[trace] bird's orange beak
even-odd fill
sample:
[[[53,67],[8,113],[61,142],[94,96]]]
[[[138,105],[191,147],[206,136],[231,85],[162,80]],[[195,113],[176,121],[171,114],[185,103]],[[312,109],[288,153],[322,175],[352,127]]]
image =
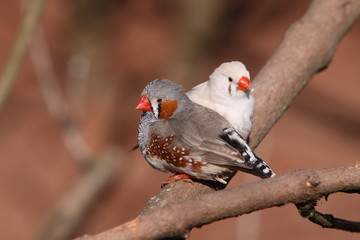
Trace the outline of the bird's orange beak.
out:
[[[249,79],[247,77],[243,76],[244,77],[241,77],[240,81],[239,79],[237,90],[242,91],[250,91],[251,89]]]
[[[152,111],[151,108],[151,104],[146,95],[143,95],[141,99],[136,107],[136,110],[151,111]]]

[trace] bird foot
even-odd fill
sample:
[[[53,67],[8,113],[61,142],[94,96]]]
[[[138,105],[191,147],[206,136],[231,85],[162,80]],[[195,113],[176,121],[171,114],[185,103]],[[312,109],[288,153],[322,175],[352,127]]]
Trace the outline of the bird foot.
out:
[[[192,179],[191,181],[191,176],[190,176],[186,174],[175,174],[171,176],[170,175],[169,179],[166,180],[162,183],[161,188],[162,188],[168,184],[174,182],[181,180],[183,180],[192,184],[194,183]]]

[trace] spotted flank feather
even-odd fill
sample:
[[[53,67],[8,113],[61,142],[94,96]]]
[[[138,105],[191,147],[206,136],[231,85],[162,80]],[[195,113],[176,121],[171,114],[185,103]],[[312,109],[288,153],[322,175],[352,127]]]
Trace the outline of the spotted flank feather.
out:
[[[241,154],[245,161],[245,163],[249,164],[252,168],[250,169],[242,169],[240,170],[257,176],[263,178],[275,177],[276,175],[266,163],[258,156],[253,152],[247,144],[235,130],[231,128],[225,128],[221,134],[218,136],[222,139],[227,143],[236,149],[237,149],[240,154]]]

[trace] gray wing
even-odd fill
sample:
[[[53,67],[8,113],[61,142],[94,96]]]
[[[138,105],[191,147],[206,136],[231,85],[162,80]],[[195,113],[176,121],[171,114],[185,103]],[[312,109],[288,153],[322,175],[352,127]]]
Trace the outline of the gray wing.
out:
[[[196,138],[195,141],[200,145],[192,144],[191,154],[190,158],[198,158],[212,164],[237,168],[237,169],[254,175],[263,178],[275,177],[276,175],[268,165],[250,149],[245,140],[231,127],[223,129],[217,136],[208,139],[204,136],[200,139]],[[207,130],[211,131],[213,129],[206,129],[208,128],[203,126],[199,129],[199,133],[195,136],[200,136],[202,132],[201,131]],[[186,134],[181,137],[186,139]],[[194,137],[192,137],[193,141]]]
[[[253,174],[262,178],[274,177],[275,173],[268,166],[265,162],[252,151],[245,141],[236,131],[227,120],[214,111],[196,104],[188,105],[192,108],[182,113],[180,117],[160,121],[154,124],[154,131],[165,137],[174,135],[172,145],[186,149],[187,155],[182,157],[201,160],[211,164],[229,167]]]
[[[172,144],[173,146],[186,148],[189,152],[188,156],[183,156],[190,158],[200,159],[212,164],[237,168],[241,168],[252,169],[253,167],[245,161],[243,157],[238,150],[233,147],[224,140],[220,138],[220,134],[222,134],[222,124],[217,124],[213,121],[206,121],[201,123],[188,119],[186,120],[174,118],[172,119],[164,120],[154,123],[153,128],[153,132],[165,137],[172,135],[174,136]]]

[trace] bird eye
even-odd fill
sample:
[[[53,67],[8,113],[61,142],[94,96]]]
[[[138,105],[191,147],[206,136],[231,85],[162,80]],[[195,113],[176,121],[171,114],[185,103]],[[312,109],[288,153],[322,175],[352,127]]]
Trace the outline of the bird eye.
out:
[[[230,77],[228,78],[229,82],[232,82],[234,80]]]

